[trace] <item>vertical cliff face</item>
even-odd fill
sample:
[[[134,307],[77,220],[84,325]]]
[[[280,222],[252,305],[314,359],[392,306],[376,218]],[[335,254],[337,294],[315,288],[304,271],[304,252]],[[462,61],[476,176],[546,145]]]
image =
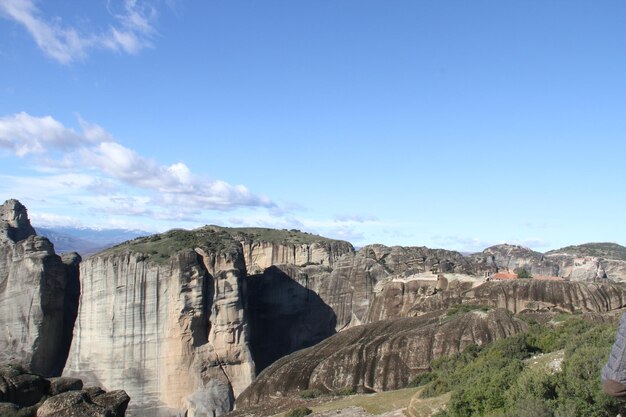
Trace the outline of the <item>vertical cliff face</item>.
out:
[[[251,381],[254,375],[254,367],[248,345],[248,329],[244,315],[245,267],[241,245],[226,236],[205,235],[175,230],[167,234],[135,241],[86,259],[81,265],[82,290],[78,317],[74,332],[74,340],[64,374],[107,387],[124,388],[131,397],[129,414],[161,416],[183,413],[198,416],[222,415],[231,409],[234,399]],[[196,249],[182,249],[176,245],[189,246]]]
[[[15,200],[9,200],[0,207],[0,330],[0,360],[4,361],[8,360],[20,362],[34,372],[47,376],[55,376],[61,373],[67,357],[72,335],[71,331],[76,314],[79,288],[77,265],[80,259],[77,254],[66,255],[64,259],[55,254],[52,244],[45,238],[37,236],[28,219],[26,208]]]
[[[296,230],[281,230],[262,228],[226,228],[215,226],[209,226],[212,230],[225,232],[241,243],[245,259],[248,274],[257,274],[274,265],[288,264],[298,266],[304,266],[313,264],[331,267],[338,258],[345,254],[354,252],[354,248],[348,242],[330,239]]]

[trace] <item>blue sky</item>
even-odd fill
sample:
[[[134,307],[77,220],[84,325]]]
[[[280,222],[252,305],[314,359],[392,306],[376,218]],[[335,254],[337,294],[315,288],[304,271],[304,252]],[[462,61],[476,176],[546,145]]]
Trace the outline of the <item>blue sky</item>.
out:
[[[375,1],[361,0],[271,1],[95,0],[87,2],[19,0],[0,0],[0,196],[19,199],[28,207],[35,226],[66,225],[137,228],[152,231],[209,224],[295,228],[348,240],[359,246],[370,243],[429,246],[472,251],[500,242],[523,244],[539,251],[590,241],[612,241],[626,245],[626,163],[626,1]]]

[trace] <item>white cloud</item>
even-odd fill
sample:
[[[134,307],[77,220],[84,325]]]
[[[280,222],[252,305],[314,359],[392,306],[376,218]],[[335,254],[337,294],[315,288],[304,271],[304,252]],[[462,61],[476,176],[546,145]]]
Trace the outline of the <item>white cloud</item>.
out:
[[[50,116],[40,117],[34,117],[26,113],[22,112],[20,113],[0,118],[0,147],[13,151],[17,156],[23,156],[33,153],[42,153],[49,147],[63,149],[67,149],[75,146],[86,138],[73,130],[66,128],[60,123]]]
[[[98,211],[110,214],[133,216],[149,216],[155,219],[197,221],[202,213],[209,210],[227,211],[239,208],[256,207],[273,209],[277,206],[270,199],[253,194],[244,185],[233,185],[221,180],[214,180],[195,174],[182,161],[167,166],[145,157],[115,141],[113,137],[100,126],[79,119],[80,132],[68,128],[50,116],[38,117],[23,113],[0,117],[0,146],[22,159],[34,159],[40,169],[38,175],[29,177],[11,177],[1,189],[8,190],[29,190],[29,197],[36,195],[48,196],[71,195],[74,201],[81,201]],[[93,196],[91,200],[86,200],[85,195]]]
[[[503,244],[518,245],[534,249],[543,248],[549,246],[548,242],[541,238],[510,239],[508,240],[485,240],[478,238],[472,238],[460,236],[443,236],[437,235],[430,238],[434,243],[445,248],[467,252],[480,252],[489,247],[496,245]]]
[[[367,215],[353,214],[349,215],[343,214],[345,215],[339,215],[335,216],[335,221],[341,223],[362,223],[375,222],[379,219],[375,216]]]
[[[151,46],[151,40],[156,31],[153,25],[157,14],[155,9],[146,3],[135,0],[124,0],[122,12],[112,14],[116,24],[111,24],[108,29],[98,33],[82,33],[70,26],[62,26],[60,18],[46,18],[36,4],[35,0],[0,0],[0,13],[6,17],[15,21],[25,27],[43,52],[60,63],[67,64],[84,58],[90,49],[103,49],[134,54],[144,48]]]

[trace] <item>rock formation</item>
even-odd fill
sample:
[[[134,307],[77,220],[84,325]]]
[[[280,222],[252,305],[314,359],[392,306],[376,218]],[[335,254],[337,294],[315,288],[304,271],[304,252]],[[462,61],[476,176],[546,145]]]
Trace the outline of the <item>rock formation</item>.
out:
[[[130,399],[124,391],[119,390],[106,392],[96,387],[83,388],[83,382],[79,379],[62,377],[45,379],[39,375],[31,373],[16,364],[0,364],[0,415],[11,415],[49,417],[87,417],[92,416],[123,417]]]
[[[480,304],[503,308],[515,313],[527,310],[550,310],[570,312],[608,312],[626,306],[626,288],[622,285],[607,283],[590,283],[559,281],[544,281],[529,279],[519,279],[506,282],[487,282],[462,294],[462,302]]]
[[[369,314],[369,322],[405,317],[415,317],[439,310],[444,310],[461,304],[489,306],[493,308],[503,308],[513,313],[537,311],[575,312],[584,313],[606,313],[626,306],[626,287],[608,282],[596,283],[519,279],[508,281],[494,281],[479,283],[452,281],[447,290],[437,290],[433,281],[410,280],[406,281],[389,281],[382,284],[376,293]]]
[[[472,343],[480,345],[515,334],[525,329],[526,324],[514,318],[504,310],[492,310],[488,312],[472,312],[444,321],[440,320],[440,311],[419,317],[383,321],[355,327],[339,333],[310,348],[301,350],[279,360],[263,371],[251,385],[237,398],[237,405],[244,407],[267,401],[277,392],[284,393],[308,389],[317,389],[324,392],[349,387],[360,392],[367,392],[396,389],[406,386],[416,375],[429,369],[432,359],[459,352]]]
[[[134,400],[130,407],[141,409],[141,415],[170,415],[187,411],[201,415],[220,415],[230,410],[235,396],[249,384],[255,373],[248,345],[248,330],[244,315],[245,301],[245,266],[241,246],[228,236],[207,234],[203,240],[202,233],[174,231],[160,236],[137,240],[86,259],[81,265],[82,295],[74,333],[75,338],[64,374],[107,387],[124,388]],[[186,242],[191,244],[192,249],[177,249]]]
[[[502,244],[490,247],[486,249],[481,253],[472,256],[474,263],[478,265],[492,263],[496,266],[498,271],[517,271],[524,269],[533,275],[554,276],[559,276],[559,266],[543,255],[543,254],[521,246],[515,245]]]
[[[605,279],[609,279],[615,281],[626,281],[626,248],[622,246],[612,243],[591,243],[583,245],[571,246],[551,251],[546,253],[546,257],[560,265],[561,276],[565,277],[571,280],[582,281],[597,281]]]
[[[215,226],[208,226],[212,230],[225,232],[241,243],[245,259],[248,274],[257,274],[274,265],[287,264],[298,266],[303,266],[314,264],[332,267],[335,261],[344,254],[354,252],[354,249],[350,243],[326,238],[301,232],[297,230],[281,230],[262,228],[226,228]]]
[[[47,239],[36,235],[27,216],[26,208],[16,200],[8,200],[0,208],[0,327],[2,331],[0,338],[0,360],[5,361],[9,360],[21,363],[29,369],[45,376],[59,375],[65,363],[72,338],[72,330],[76,314],[79,293],[78,268],[80,257],[76,254],[67,254],[62,258],[55,254],[53,246]]]

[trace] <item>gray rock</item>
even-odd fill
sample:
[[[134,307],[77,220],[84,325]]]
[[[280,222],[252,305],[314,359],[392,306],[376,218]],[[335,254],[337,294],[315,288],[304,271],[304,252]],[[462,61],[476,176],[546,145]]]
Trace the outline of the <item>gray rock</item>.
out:
[[[0,401],[10,402],[22,407],[34,405],[40,401],[43,396],[48,394],[50,382],[38,375],[31,374],[19,366],[11,365],[0,365]]]
[[[110,412],[111,417],[124,417],[130,398],[124,390],[114,390],[91,397],[93,403],[102,407],[106,410]]]
[[[31,225],[27,215],[27,210],[20,202],[14,199],[11,199],[6,201],[0,208],[0,242],[7,241],[18,242],[36,234],[35,230]]]
[[[64,392],[71,391],[77,391],[82,390],[83,386],[83,381],[77,378],[63,377],[59,377],[55,378],[50,378],[50,395],[54,396]]]
[[[111,412],[102,407],[91,402],[91,399],[82,391],[70,391],[48,398],[37,411],[37,417],[112,417]]]
[[[19,408],[18,406],[12,403],[8,402],[0,402],[0,416],[4,416],[17,411]]]
[[[17,200],[8,200],[0,208],[0,326],[3,330],[0,340],[0,362],[19,362],[34,372],[47,376],[55,376],[61,373],[67,357],[72,336],[72,330],[79,291],[79,287],[76,263],[64,264],[63,260],[55,254],[52,244],[45,238],[36,236],[26,214],[26,209]]]

